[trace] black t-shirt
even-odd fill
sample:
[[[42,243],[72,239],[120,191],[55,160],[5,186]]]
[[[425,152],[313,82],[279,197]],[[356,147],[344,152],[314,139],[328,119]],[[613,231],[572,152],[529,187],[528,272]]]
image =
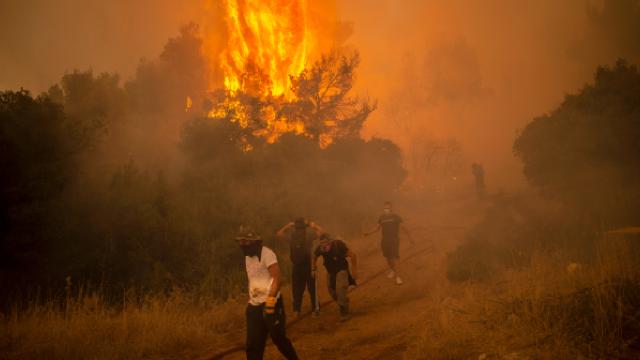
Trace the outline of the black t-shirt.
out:
[[[400,225],[402,221],[401,217],[394,213],[390,213],[388,214],[384,214],[380,216],[378,222],[381,227],[382,231],[382,236],[383,240],[393,240],[398,239],[399,235],[399,231]]]
[[[333,240],[331,248],[327,253],[323,252],[321,246],[316,247],[314,253],[316,257],[323,256],[324,261],[324,265],[328,273],[333,274],[343,270],[348,270],[348,265],[347,256],[349,249],[343,241],[339,240]]]

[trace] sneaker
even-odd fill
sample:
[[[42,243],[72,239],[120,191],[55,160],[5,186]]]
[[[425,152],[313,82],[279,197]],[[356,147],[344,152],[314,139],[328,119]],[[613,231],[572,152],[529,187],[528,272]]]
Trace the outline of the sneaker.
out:
[[[394,278],[395,274],[395,272],[394,271],[390,271],[387,275],[387,278],[392,279]]]
[[[344,322],[349,320],[351,319],[351,315],[348,313],[344,314],[341,314],[340,317],[340,322]]]
[[[312,312],[312,316],[315,318],[319,317],[320,313],[319,310],[315,310]]]
[[[402,279],[401,279],[398,275],[395,279],[396,284],[398,285],[402,285],[403,283]]]

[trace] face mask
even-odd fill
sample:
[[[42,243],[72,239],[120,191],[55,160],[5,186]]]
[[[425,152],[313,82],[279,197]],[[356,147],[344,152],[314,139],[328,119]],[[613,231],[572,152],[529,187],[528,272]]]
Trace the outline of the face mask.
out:
[[[251,243],[246,245],[242,245],[240,246],[242,250],[244,255],[250,257],[256,256],[260,259],[262,247],[262,242],[260,241],[254,241]]]
[[[385,214],[389,214],[391,213],[391,209],[387,208],[383,209],[383,211]]]

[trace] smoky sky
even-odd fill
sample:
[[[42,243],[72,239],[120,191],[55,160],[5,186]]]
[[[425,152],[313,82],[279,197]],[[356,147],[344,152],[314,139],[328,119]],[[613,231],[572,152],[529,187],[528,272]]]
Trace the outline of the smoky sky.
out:
[[[597,65],[613,64],[620,56],[637,63],[640,58],[640,12],[637,0],[489,0],[479,1],[445,0],[343,0],[330,9],[341,23],[339,41],[360,52],[362,60],[355,91],[361,96],[378,100],[379,108],[369,120],[362,135],[388,137],[402,145],[405,150],[410,142],[454,138],[460,140],[466,159],[485,163],[488,179],[504,177],[506,183],[518,178],[519,164],[512,155],[511,146],[518,130],[535,117],[553,110],[563,99],[564,95],[576,91],[590,80]],[[163,0],[49,0],[1,0],[0,5],[0,89],[28,88],[38,93],[59,80],[60,76],[74,69],[117,72],[125,79],[131,76],[142,58],[153,59],[160,53],[168,38],[176,35],[180,27],[194,20],[205,27],[218,15],[214,0],[173,1]],[[404,129],[391,120],[394,115],[405,125]]]
[[[551,111],[560,104],[566,94],[575,92],[591,79],[597,65],[612,65],[620,56],[637,63],[640,58],[640,12],[637,0],[567,1],[541,0],[524,1],[492,0],[481,1],[439,0],[426,1],[355,0],[342,3],[342,11],[356,26],[350,42],[361,50],[363,62],[357,91],[380,98],[380,108],[368,122],[365,134],[387,136],[402,144],[406,152],[411,142],[455,138],[461,142],[468,162],[478,161],[486,165],[488,179],[503,178],[502,184],[513,184],[521,173],[519,164],[512,155],[511,146],[519,130],[535,117]],[[396,114],[405,114],[404,128],[389,119]]]
[[[0,5],[0,89],[23,87],[38,92],[44,90],[68,71],[92,68],[98,72],[106,71],[119,73],[126,77],[132,74],[141,58],[154,58],[159,54],[168,38],[176,35],[180,26],[192,20],[197,14],[193,5],[186,6],[186,1],[122,0],[97,1],[93,0],[1,0]]]

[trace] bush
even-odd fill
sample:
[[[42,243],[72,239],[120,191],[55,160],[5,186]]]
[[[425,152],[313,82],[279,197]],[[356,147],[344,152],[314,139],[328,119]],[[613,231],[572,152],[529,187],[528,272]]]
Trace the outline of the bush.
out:
[[[487,209],[482,221],[468,232],[464,241],[455,250],[447,255],[447,275],[450,281],[459,282],[469,280],[483,281],[505,269],[519,269],[530,264],[531,257],[535,250],[554,256],[561,256],[570,261],[588,262],[594,259],[595,251],[594,242],[598,234],[590,228],[584,226],[580,219],[572,216],[564,206],[529,195],[519,194],[517,195],[497,195],[492,198],[492,205]]]

